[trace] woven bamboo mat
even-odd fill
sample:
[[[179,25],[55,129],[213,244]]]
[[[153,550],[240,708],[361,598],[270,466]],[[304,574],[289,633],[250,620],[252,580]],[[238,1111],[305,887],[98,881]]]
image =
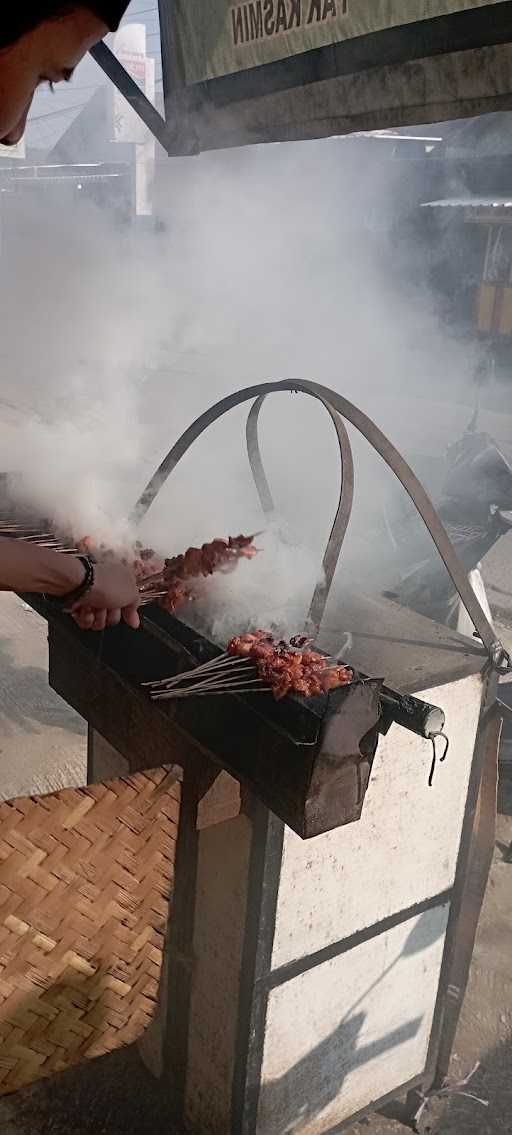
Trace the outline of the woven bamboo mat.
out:
[[[28,1083],[134,1041],[144,1032],[155,1010],[173,874],[179,807],[179,783],[164,769],[45,796],[19,799],[0,804],[0,1096]]]

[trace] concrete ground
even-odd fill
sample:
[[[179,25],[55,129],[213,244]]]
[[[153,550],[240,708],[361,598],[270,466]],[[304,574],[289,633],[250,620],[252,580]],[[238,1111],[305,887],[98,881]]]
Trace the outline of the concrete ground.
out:
[[[0,592],[0,799],[9,799],[17,796],[55,791],[61,788],[84,784],[86,779],[86,724],[48,687],[48,670],[46,628],[39,616],[12,594]]]
[[[423,1116],[419,1129],[423,1135],[509,1135],[512,1130],[512,863],[506,862],[506,852],[512,841],[512,767],[501,782],[495,855],[450,1071],[454,1081],[463,1079],[479,1060],[480,1065],[467,1088],[487,1104],[453,1094],[431,1101]],[[85,725],[47,688],[46,629],[35,615],[11,596],[1,595],[0,606],[0,798],[83,783],[85,776]],[[172,1135],[168,1101],[141,1064],[135,1049],[116,1053],[0,1100],[0,1135],[111,1135]],[[499,622],[498,631],[512,649],[512,587],[509,581],[512,537],[485,564],[486,580]],[[354,1125],[347,1135],[404,1135],[394,1106],[385,1115],[375,1115]]]

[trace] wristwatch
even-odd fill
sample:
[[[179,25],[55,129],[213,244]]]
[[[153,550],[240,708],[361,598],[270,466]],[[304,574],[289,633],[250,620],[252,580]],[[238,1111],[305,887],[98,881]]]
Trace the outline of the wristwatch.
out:
[[[45,596],[45,598],[62,609],[68,609],[73,606],[78,602],[93,588],[95,580],[94,566],[91,560],[85,556],[79,556],[78,558],[86,571],[82,583],[70,592],[64,595],[58,596]]]

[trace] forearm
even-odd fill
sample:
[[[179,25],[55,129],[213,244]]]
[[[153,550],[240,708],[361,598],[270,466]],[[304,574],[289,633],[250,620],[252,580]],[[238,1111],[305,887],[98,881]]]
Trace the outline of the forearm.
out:
[[[84,567],[76,557],[41,548],[15,539],[0,538],[0,590],[10,590],[20,592],[45,593],[51,595],[66,595],[80,585],[84,577]]]

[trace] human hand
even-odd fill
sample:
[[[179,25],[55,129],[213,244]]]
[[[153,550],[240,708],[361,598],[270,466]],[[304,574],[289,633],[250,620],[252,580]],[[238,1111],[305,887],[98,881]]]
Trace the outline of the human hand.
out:
[[[122,620],[135,630],[139,627],[140,621],[137,609],[140,601],[137,584],[134,573],[124,565],[112,564],[96,564],[94,568],[95,577],[94,586],[70,610],[70,614],[80,629],[103,631],[105,627],[119,624]]]

